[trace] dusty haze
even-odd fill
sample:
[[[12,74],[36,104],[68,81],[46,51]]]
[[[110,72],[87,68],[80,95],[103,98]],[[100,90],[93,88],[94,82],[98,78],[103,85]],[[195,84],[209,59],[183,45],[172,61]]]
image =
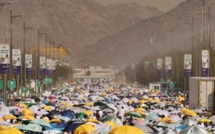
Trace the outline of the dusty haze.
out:
[[[160,10],[163,11],[167,11],[175,7],[180,3],[183,1],[186,1],[184,0],[93,0],[101,4],[106,5],[114,4],[119,3],[125,3],[136,2],[136,3],[141,5],[144,6],[151,6],[155,7]]]

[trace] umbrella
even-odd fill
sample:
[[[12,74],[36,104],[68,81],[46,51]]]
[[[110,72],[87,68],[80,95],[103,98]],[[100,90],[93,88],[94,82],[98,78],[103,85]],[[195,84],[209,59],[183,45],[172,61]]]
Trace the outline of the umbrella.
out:
[[[42,127],[36,124],[30,124],[26,125],[22,124],[14,127],[16,128],[23,131],[27,131],[38,132],[42,132]]]
[[[194,134],[208,134],[209,132],[205,129],[196,125],[188,127],[185,129],[181,130],[179,134],[193,133]]]
[[[59,110],[63,111],[67,109],[67,106],[64,104],[60,104],[58,107]]]
[[[85,114],[88,116],[93,116],[93,112],[88,110],[84,111],[84,115]]]
[[[198,124],[197,123],[197,122],[189,118],[185,118],[187,119],[183,120],[180,124],[187,126],[190,126]]]
[[[101,121],[103,122],[110,121],[114,118],[111,116],[106,116],[103,118],[102,119]]]
[[[52,110],[49,115],[50,117],[54,118],[58,116],[61,116],[61,112],[57,110]]]
[[[113,118],[111,121],[117,124],[117,126],[122,126],[123,125],[120,119],[118,118]]]
[[[16,128],[9,127],[9,128],[4,129],[0,131],[0,134],[24,134]]]
[[[69,117],[63,116],[59,116],[58,118],[63,121],[65,122],[69,122],[71,119]]]
[[[75,117],[75,112],[69,109],[70,110],[66,110],[61,113],[62,116],[69,117],[70,119],[74,119]]]
[[[143,125],[134,125],[139,128],[146,133],[155,133],[150,127]]]
[[[95,102],[94,105],[95,106],[108,107],[107,104],[100,102]]]
[[[170,113],[168,111],[164,110],[160,110],[159,112],[158,110],[158,115],[165,115],[163,116],[168,117]]]
[[[164,122],[159,122],[155,124],[155,126],[160,127],[167,127],[167,129],[170,125]]]
[[[75,129],[74,134],[89,134],[95,132],[96,130],[92,125],[88,124],[83,124],[85,125],[80,125],[79,127]]]
[[[65,127],[63,131],[72,132],[81,125],[83,125],[83,123],[79,122],[77,123],[70,123]]]
[[[36,124],[47,127],[51,127],[49,123],[42,119],[36,119],[32,121],[31,122],[31,123]]]
[[[198,122],[205,123],[210,123],[212,120],[205,118],[201,118],[203,119],[198,120]]]
[[[4,116],[4,120],[7,120],[16,119],[16,117],[10,114],[11,115],[8,115]]]
[[[142,130],[136,127],[130,126],[124,125],[126,126],[124,126],[117,127],[113,129],[108,133],[111,134],[145,134]]]
[[[87,119],[86,122],[91,122],[100,124],[98,123],[100,123],[97,119],[93,118],[89,118],[91,119]]]
[[[142,125],[146,125],[146,121],[143,119],[138,119],[140,120],[136,120],[134,124],[136,125],[134,126]]]
[[[36,118],[34,116],[30,115],[23,115],[25,116],[20,116],[19,119],[21,118],[23,120],[34,120]]]
[[[138,118],[143,118],[142,115],[136,112],[131,112],[127,115]]]
[[[13,124],[3,121],[0,121],[0,126],[3,126],[8,127],[13,126]]]
[[[172,121],[177,122],[181,120],[183,120],[177,115],[171,115],[170,118]]]
[[[48,122],[53,123],[61,123],[63,122],[59,119],[55,118],[53,119],[52,119]]]
[[[103,123],[109,125],[112,127],[112,129],[117,127],[117,124],[114,122],[110,121],[107,121]]]
[[[172,130],[168,129],[169,130],[165,130],[158,133],[159,134],[176,134],[178,133]]]
[[[149,114],[144,118],[147,120],[155,120],[160,118],[155,114]]]
[[[111,108],[105,108],[101,111],[108,113],[114,113],[114,110]]]
[[[42,134],[59,134],[63,133],[59,130],[47,130],[42,132],[44,133]]]

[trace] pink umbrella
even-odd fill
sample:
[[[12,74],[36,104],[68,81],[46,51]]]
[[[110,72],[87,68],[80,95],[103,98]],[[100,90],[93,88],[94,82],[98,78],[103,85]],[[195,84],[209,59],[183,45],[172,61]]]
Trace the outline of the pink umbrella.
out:
[[[138,120],[135,122],[135,126],[144,125],[146,125],[146,123],[145,119],[140,119],[142,120]]]

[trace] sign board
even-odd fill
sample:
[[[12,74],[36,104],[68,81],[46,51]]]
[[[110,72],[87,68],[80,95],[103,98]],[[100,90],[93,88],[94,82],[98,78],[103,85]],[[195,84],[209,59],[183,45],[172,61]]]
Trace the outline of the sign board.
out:
[[[12,61],[13,65],[12,63],[13,67],[13,74],[18,75],[22,74],[21,73],[21,50],[19,49],[12,49]]]
[[[9,74],[10,70],[10,49],[9,44],[0,44],[0,74]]]
[[[30,54],[25,54],[25,63],[26,73],[27,75],[31,75],[32,73],[32,55]]]

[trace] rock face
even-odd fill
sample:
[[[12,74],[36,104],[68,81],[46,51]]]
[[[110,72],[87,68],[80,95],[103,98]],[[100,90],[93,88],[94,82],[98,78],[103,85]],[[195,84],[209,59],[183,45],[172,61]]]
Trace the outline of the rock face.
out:
[[[27,27],[33,27],[33,29],[26,32],[26,44],[28,48],[37,44],[37,29],[40,29],[41,32],[47,32],[55,41],[68,48],[73,58],[76,57],[78,62],[80,58],[87,59],[89,56],[84,54],[88,52],[88,46],[93,49],[93,44],[95,44],[101,40],[115,36],[115,34],[119,33],[125,29],[130,27],[145,19],[162,14],[163,13],[154,8],[150,7],[142,7],[134,3],[125,4],[121,4],[106,6],[101,5],[90,0],[11,0],[11,4],[0,8],[0,17],[2,18],[0,23],[1,33],[0,39],[1,43],[10,42],[10,35],[9,24],[10,20],[9,15],[9,11],[12,10],[14,15],[22,14],[22,17],[17,18],[13,20],[13,44],[14,48],[21,48],[23,41],[23,22],[25,22]],[[40,40],[41,47],[45,45],[45,39],[43,35],[41,35]],[[91,64],[90,60],[85,64]],[[75,57],[78,53],[80,56]],[[82,61],[78,63],[82,65]],[[114,45],[109,48],[110,50]],[[8,0],[4,1],[8,3]]]
[[[191,23],[192,17],[194,17],[194,47],[200,44],[201,40],[201,31],[202,27],[201,14],[199,14],[202,10],[202,0],[187,0],[180,4],[175,8],[159,16],[154,17],[140,21],[137,23],[124,29],[119,32],[103,38],[87,47],[83,48],[81,52],[80,52],[82,59],[78,61],[84,64],[87,63],[98,65],[96,64],[109,65],[107,64],[116,65],[125,64],[127,63],[136,62],[143,58],[160,56],[163,55],[171,55],[171,51],[182,50],[186,50],[191,49],[191,36],[192,38],[191,25],[189,24],[184,24],[184,22]],[[215,21],[215,7],[214,9],[215,1],[213,0],[206,0],[205,3],[206,7],[211,7],[211,37],[213,37],[214,25],[212,25]],[[214,42],[214,38],[212,38],[212,47],[215,46]],[[172,25],[173,27],[173,35],[172,32]],[[151,41],[151,40],[153,39],[153,45]],[[82,58],[86,56],[88,58]]]

